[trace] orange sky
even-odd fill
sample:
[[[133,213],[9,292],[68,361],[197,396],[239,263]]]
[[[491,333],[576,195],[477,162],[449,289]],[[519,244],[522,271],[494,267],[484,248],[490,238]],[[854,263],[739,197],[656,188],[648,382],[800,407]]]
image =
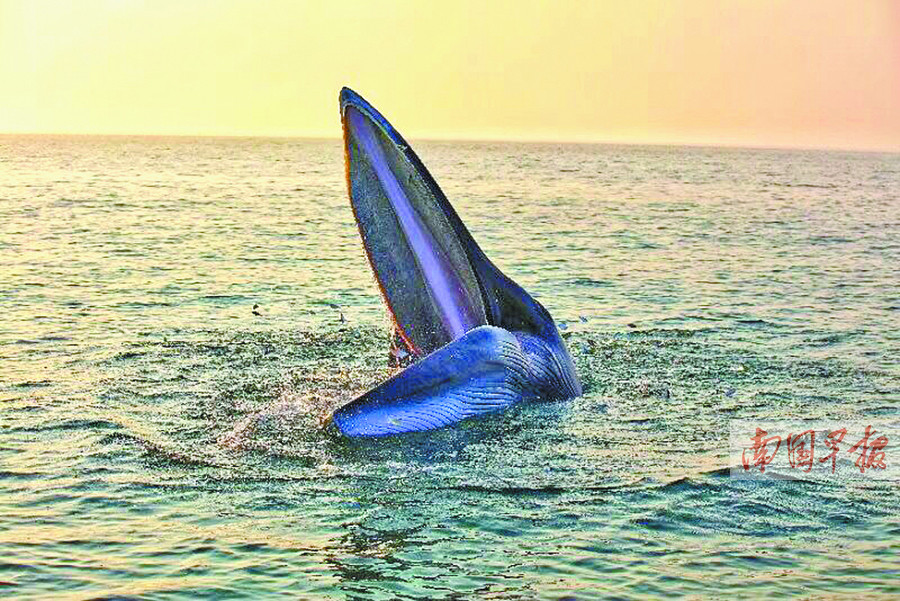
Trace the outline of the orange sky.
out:
[[[517,139],[819,147],[900,150],[900,2],[885,0],[690,0],[566,2],[484,1],[436,2],[184,0],[0,0],[0,132],[340,136],[337,97],[341,85],[352,86],[385,112],[407,137]]]

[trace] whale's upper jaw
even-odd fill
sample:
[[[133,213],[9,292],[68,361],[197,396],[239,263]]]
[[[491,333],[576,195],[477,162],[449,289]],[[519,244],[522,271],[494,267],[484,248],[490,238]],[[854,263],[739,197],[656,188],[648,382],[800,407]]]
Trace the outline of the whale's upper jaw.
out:
[[[431,175],[408,143],[386,119],[360,95],[345,87],[339,95],[344,137],[347,183],[352,207],[369,260],[399,334],[415,354],[423,357],[480,325],[490,325],[544,337],[562,345],[556,326],[546,309],[494,266],[483,253]]]
[[[442,208],[440,191],[418,159],[400,135],[376,110],[357,94],[346,88],[341,92],[341,111],[344,134],[348,188],[355,217],[369,260],[399,334],[414,353],[424,356],[458,338],[471,329],[488,323],[480,286],[468,255]]]

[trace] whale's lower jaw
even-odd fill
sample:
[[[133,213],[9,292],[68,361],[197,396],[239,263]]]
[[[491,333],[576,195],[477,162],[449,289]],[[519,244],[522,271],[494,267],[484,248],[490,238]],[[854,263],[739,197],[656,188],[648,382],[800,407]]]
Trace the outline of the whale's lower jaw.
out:
[[[471,418],[499,412],[519,402],[531,400],[560,400],[580,396],[581,388],[572,369],[561,360],[558,351],[550,348],[544,340],[529,334],[515,333],[493,326],[480,326],[409,367],[381,385],[336,411],[332,417],[333,423],[342,434],[352,437],[374,437],[437,429]]]

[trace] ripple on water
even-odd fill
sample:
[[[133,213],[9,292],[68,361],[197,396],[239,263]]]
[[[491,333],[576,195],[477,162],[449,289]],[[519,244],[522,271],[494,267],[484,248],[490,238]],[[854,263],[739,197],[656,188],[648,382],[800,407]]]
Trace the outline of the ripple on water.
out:
[[[584,384],[585,397],[562,403],[536,404],[439,432],[375,441],[344,441],[323,425],[331,410],[387,377],[388,326],[346,203],[339,142],[295,140],[0,137],[14,175],[0,190],[0,219],[5,253],[0,338],[0,594],[21,598],[194,598],[287,596],[334,599],[836,597],[896,598],[898,502],[893,483],[756,482],[731,479],[723,442],[730,420],[787,417],[842,419],[860,415],[897,416],[898,390],[895,278],[897,157],[888,155],[575,145],[428,143],[419,149],[488,256],[545,304],[560,322]]]

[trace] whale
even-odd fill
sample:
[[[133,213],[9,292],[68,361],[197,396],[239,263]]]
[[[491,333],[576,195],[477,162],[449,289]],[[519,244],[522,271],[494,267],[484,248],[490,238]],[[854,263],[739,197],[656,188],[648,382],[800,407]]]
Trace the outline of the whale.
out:
[[[500,271],[484,254],[422,161],[398,131],[364,98],[345,86],[339,96],[344,145],[346,179],[350,203],[368,260],[394,328],[392,357],[402,357],[406,366],[387,380],[335,410],[329,420],[345,437],[377,437],[432,430],[474,418],[499,413],[518,403],[537,400],[563,400],[581,396],[582,388],[571,356],[549,312],[525,290]]]

